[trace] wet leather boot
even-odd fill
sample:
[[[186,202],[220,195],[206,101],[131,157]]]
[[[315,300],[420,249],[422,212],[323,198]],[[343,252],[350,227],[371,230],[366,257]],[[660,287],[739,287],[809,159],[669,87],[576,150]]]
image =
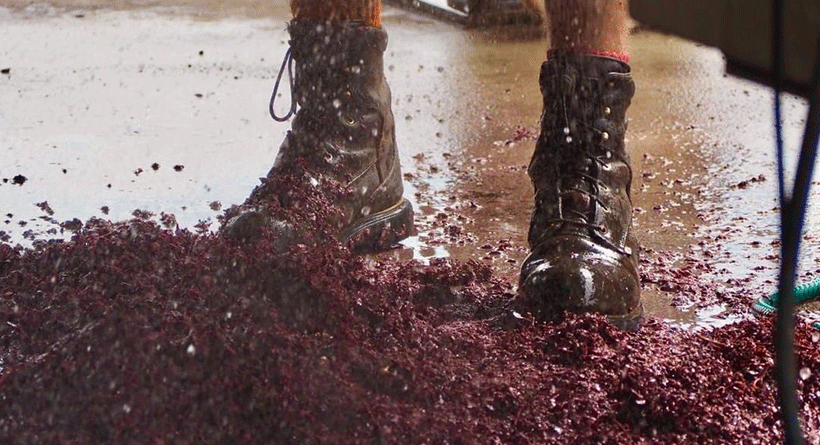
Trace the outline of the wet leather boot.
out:
[[[535,189],[535,206],[528,237],[531,252],[524,262],[520,276],[518,301],[541,316],[549,317],[564,311],[600,313],[623,329],[637,329],[643,319],[638,270],[639,249],[632,227],[632,206],[630,192],[632,173],[624,141],[627,125],[625,115],[635,89],[628,64],[615,59],[578,54],[553,57],[542,65],[540,84],[544,100],[541,131],[528,171]]]
[[[387,35],[384,30],[359,23],[327,23],[305,20],[294,20],[289,24],[290,48],[281,69],[271,102],[271,115],[278,121],[286,120],[295,114],[292,126],[281,146],[275,163],[262,184],[254,190],[237,215],[229,216],[222,233],[244,240],[253,239],[263,223],[279,236],[279,247],[284,248],[296,242],[304,242],[300,221],[282,221],[269,214],[260,203],[274,198],[284,206],[294,205],[285,190],[278,190],[275,180],[285,175],[301,176],[299,187],[312,187],[326,180],[339,185],[344,192],[330,199],[343,215],[338,225],[338,240],[359,251],[376,251],[390,247],[413,232],[413,211],[410,203],[403,198],[403,185],[395,139],[390,90],[384,77],[383,54],[387,45]],[[281,118],[275,114],[274,105],[279,85],[286,69],[290,78],[293,104],[289,113]]]

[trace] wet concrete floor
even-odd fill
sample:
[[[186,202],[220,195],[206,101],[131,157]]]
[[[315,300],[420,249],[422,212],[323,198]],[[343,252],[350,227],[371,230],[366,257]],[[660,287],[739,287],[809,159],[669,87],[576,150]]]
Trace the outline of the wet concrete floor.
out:
[[[96,217],[125,220],[136,209],[174,214],[181,228],[215,227],[222,208],[242,201],[270,167],[289,124],[272,122],[267,113],[269,95],[287,45],[285,24],[290,17],[286,2],[200,2],[63,0],[58,7],[15,0],[0,0],[0,207],[0,227],[9,243],[29,246],[32,239],[71,236],[55,222]],[[532,204],[532,189],[525,170],[533,149],[542,104],[536,78],[548,44],[535,29],[466,30],[411,11],[386,6],[383,20],[391,38],[384,62],[393,92],[398,141],[408,194],[417,209],[419,235],[386,255],[409,258],[451,257],[485,261],[514,282],[527,251],[526,238]],[[777,204],[770,92],[759,85],[724,75],[724,62],[720,52],[672,37],[635,28],[628,42],[638,90],[629,113],[628,147],[633,161],[635,224],[640,241],[649,254],[662,252],[670,267],[691,257],[707,258],[719,273],[706,277],[720,287],[749,287],[749,300],[773,290],[777,264]],[[678,300],[657,285],[645,285],[644,294],[648,313],[684,327],[720,323],[728,317],[721,305],[708,307]],[[794,164],[806,109],[802,100],[788,97],[785,110],[788,162]],[[801,261],[801,282],[819,272],[817,218],[810,214]]]

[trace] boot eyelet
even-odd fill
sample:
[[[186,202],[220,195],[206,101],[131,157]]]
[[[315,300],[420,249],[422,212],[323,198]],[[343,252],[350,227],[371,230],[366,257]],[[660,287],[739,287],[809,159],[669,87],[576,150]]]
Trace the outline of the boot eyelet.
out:
[[[342,115],[341,117],[342,121],[345,125],[352,126],[356,125],[357,124],[357,120],[352,116],[346,115]]]

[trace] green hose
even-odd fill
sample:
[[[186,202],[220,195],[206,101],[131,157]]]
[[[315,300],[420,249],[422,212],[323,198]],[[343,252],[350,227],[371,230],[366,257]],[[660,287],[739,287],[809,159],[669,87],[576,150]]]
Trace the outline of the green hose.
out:
[[[820,279],[817,279],[800,285],[795,288],[793,292],[795,304],[799,304],[808,302],[820,298]],[[766,297],[760,297],[753,303],[752,308],[756,313],[767,315],[774,314],[777,310],[777,305],[779,294],[776,292]],[[820,322],[815,322],[811,324],[815,329],[820,330]]]
[[[796,287],[793,292],[795,304],[808,302],[820,298],[820,278],[810,282],[802,284]],[[776,292],[766,297],[761,297],[754,302],[752,307],[756,312],[768,315],[776,312],[776,310],[779,294]]]

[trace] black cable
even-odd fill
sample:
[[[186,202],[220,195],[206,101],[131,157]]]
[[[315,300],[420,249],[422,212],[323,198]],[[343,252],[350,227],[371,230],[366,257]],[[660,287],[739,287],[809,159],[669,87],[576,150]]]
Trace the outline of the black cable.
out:
[[[800,422],[800,412],[796,391],[796,381],[797,375],[793,348],[794,332],[794,299],[793,295],[799,247],[803,229],[808,198],[820,137],[820,36],[818,39],[817,54],[809,92],[809,108],[794,186],[791,195],[788,199],[784,186],[782,134],[779,97],[782,84],[782,2],[775,1],[773,19],[779,23],[772,28],[776,31],[773,37],[773,73],[775,85],[775,109],[778,151],[779,179],[781,206],[781,268],[779,280],[779,293],[775,345],[777,365],[776,369],[780,405],[786,441],[787,445],[804,445],[805,441]]]
[[[787,198],[785,185],[784,146],[782,133],[781,97],[783,85],[783,2],[776,0],[772,1],[772,71],[774,94],[774,110],[778,189],[780,206],[781,248],[781,264],[778,288],[779,295],[775,339],[776,365],[776,377],[786,444],[803,444],[804,440],[801,426],[799,422],[799,408],[797,404],[794,376],[793,329],[793,294],[791,290],[794,284],[795,261],[797,257],[792,246],[794,229],[788,226],[791,200]]]
[[[774,109],[775,129],[779,200],[782,206],[786,201],[786,196],[784,174],[784,156],[783,149],[781,96],[783,88],[783,1],[775,0],[772,3],[773,8],[772,13],[772,70],[774,94]]]

